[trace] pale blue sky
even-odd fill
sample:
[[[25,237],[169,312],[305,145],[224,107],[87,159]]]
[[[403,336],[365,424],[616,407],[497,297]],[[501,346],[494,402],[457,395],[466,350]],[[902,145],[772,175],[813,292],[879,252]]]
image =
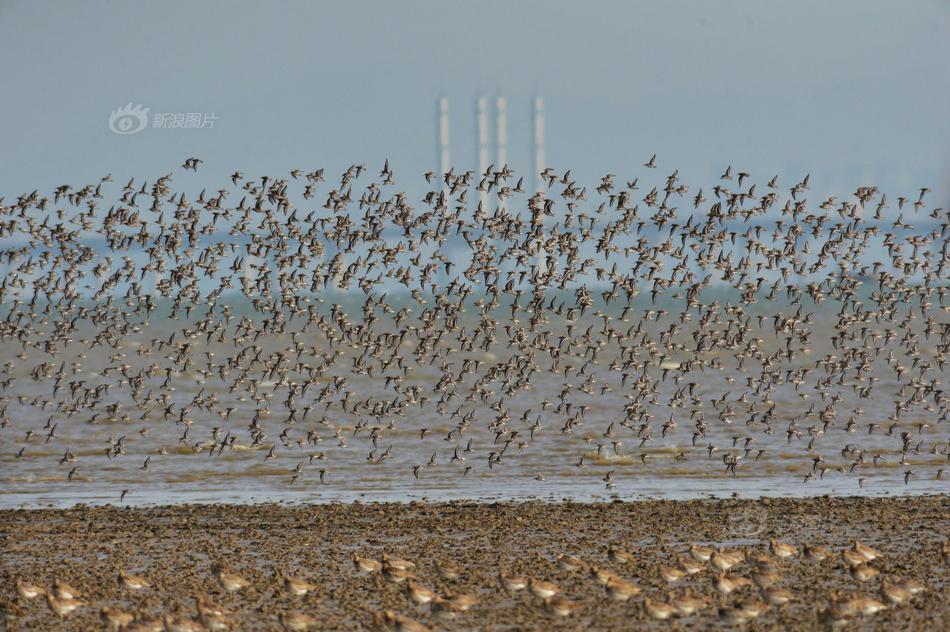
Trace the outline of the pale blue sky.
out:
[[[452,101],[452,162],[465,169],[474,167],[474,99],[479,94],[509,98],[509,162],[518,171],[529,172],[530,97],[540,93],[547,104],[547,163],[590,181],[608,170],[625,177],[657,151],[661,169],[678,167],[688,182],[706,183],[728,163],[766,178],[778,172],[795,178],[812,171],[815,187],[879,183],[894,196],[928,183],[946,200],[950,170],[950,3],[933,1],[694,2],[482,1],[476,2],[176,2],[0,0],[0,195],[91,180],[111,171],[117,180],[133,175],[153,179],[193,155],[206,160],[203,183],[240,169],[251,175],[325,166],[332,174],[355,160],[374,165],[389,157],[401,186],[435,165],[435,98],[442,93]],[[157,112],[214,112],[215,129],[147,130],[123,137],[108,130],[109,112],[131,101]]]

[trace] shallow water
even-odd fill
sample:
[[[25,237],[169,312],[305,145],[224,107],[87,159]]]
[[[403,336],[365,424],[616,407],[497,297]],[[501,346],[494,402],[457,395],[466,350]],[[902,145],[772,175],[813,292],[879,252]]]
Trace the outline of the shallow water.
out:
[[[572,392],[573,412],[589,407],[569,434],[561,431],[568,412],[556,410],[564,383],[580,385],[584,380],[541,371],[532,378],[531,388],[503,397],[512,414],[507,426],[518,433],[501,461],[489,468],[488,455],[501,449],[490,428],[497,416],[498,384],[486,386],[494,394],[451,402],[443,415],[431,401],[411,407],[393,422],[318,405],[290,426],[282,402],[287,393],[265,382],[259,386],[257,403],[212,375],[174,373],[169,388],[159,391],[165,372],[149,385],[176,403],[175,414],[166,420],[159,405],[144,413],[131,405],[126,388],[116,385],[101,405],[94,424],[88,410],[69,415],[41,401],[51,396],[52,380],[32,380],[28,372],[40,360],[34,355],[16,366],[7,395],[5,442],[0,451],[0,508],[116,503],[126,489],[125,504],[396,501],[469,499],[483,501],[525,499],[592,501],[614,499],[844,495],[911,495],[947,493],[950,476],[935,477],[950,465],[942,451],[950,440],[950,426],[923,405],[904,414],[888,434],[897,384],[882,364],[872,396],[859,401],[847,383],[828,390],[839,395],[836,417],[808,451],[809,430],[822,427],[816,415],[801,416],[813,405],[816,412],[827,406],[814,388],[814,375],[804,385],[776,384],[770,397],[776,406],[772,433],[745,423],[750,404],[739,401],[747,377],[725,356],[723,368],[660,383],[656,404],[651,405],[653,436],[642,448],[633,428],[620,426],[629,388],[622,387],[606,350],[588,370],[596,379],[591,393]],[[151,328],[124,343],[127,358],[113,360],[94,349],[70,349],[53,361],[82,363],[73,380],[115,385],[116,373],[100,374],[112,362],[143,363],[134,353],[140,343],[168,332],[172,322]],[[349,350],[332,373],[346,375],[348,389],[362,398],[391,399],[383,380],[347,371],[354,350]],[[688,409],[669,407],[676,389],[686,386],[691,377],[709,428],[694,446]],[[423,367],[407,375],[402,388],[418,383],[426,396],[441,374],[436,367]],[[218,398],[214,413],[195,406],[187,411],[187,437],[178,410],[200,393]],[[237,437],[233,448],[209,457],[214,427]],[[272,411],[259,419],[266,439],[251,448],[248,424],[258,408]],[[839,453],[847,443],[865,451],[866,466],[848,472],[852,460]],[[737,414],[730,422],[720,420],[712,403],[727,393]],[[369,461],[372,428],[380,428],[376,458],[392,445],[391,456],[377,464]],[[459,421],[448,417],[461,405],[463,414],[473,413],[461,436],[446,437]],[[726,472],[723,455],[744,455],[734,475]],[[107,458],[110,442],[124,435],[124,454]],[[826,474],[803,483],[819,454]],[[497,364],[508,358],[473,352],[459,355]],[[44,426],[50,416],[57,425],[55,442],[46,444]],[[857,405],[863,410],[852,433],[845,430],[847,418]],[[803,436],[788,440],[785,430],[794,418]],[[912,449],[901,457],[901,432],[910,432]],[[661,437],[660,426],[672,416],[678,424]],[[207,349],[221,356],[234,351],[213,343]],[[112,419],[102,412],[109,402],[119,404]],[[814,326],[816,339],[830,330],[820,322]],[[817,351],[797,362],[802,366],[815,362]],[[6,358],[20,352],[14,345],[4,345]],[[612,470],[614,487],[608,490],[603,479]],[[76,460],[60,463],[67,447]],[[464,375],[461,383],[469,387],[477,376]],[[69,386],[65,379],[57,396],[62,399]],[[354,435],[354,425],[363,422],[367,428]],[[308,399],[316,396],[322,385],[307,392]],[[281,339],[260,343],[278,348]],[[219,410],[235,408],[227,420]],[[320,439],[307,445],[308,431]],[[66,478],[73,467],[79,468],[71,482]],[[904,484],[904,471],[916,473]],[[881,424],[869,435],[868,423]],[[425,465],[416,479],[412,468]],[[29,428],[37,434],[24,443]],[[527,422],[518,418],[530,408]],[[542,427],[531,437],[536,420]],[[291,483],[299,463],[301,475]],[[323,484],[319,469],[328,469]],[[576,466],[583,454],[586,467]],[[542,411],[542,400],[553,402]],[[431,431],[420,439],[421,428]]]

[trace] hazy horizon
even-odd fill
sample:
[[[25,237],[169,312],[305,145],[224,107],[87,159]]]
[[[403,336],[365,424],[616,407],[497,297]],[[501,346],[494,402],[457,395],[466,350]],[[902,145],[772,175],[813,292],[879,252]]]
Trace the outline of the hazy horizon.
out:
[[[604,2],[580,6],[561,2],[445,4],[431,2],[327,4],[40,2],[0,3],[0,67],[7,89],[1,120],[0,195],[94,180],[103,175],[152,179],[175,168],[189,155],[204,158],[203,179],[222,180],[236,168],[254,175],[324,167],[335,177],[350,163],[391,161],[399,189],[422,191],[422,172],[436,167],[436,98],[450,99],[452,164],[459,169],[475,168],[475,99],[480,95],[508,98],[509,162],[521,175],[530,172],[530,109],[533,96],[545,98],[547,163],[587,184],[607,172],[630,176],[656,151],[660,170],[678,169],[686,183],[708,186],[728,163],[763,181],[776,173],[788,180],[812,173],[813,197],[831,191],[844,196],[860,184],[876,184],[893,197],[930,185],[935,205],[944,205],[950,182],[950,77],[944,66],[950,55],[950,5],[942,2],[728,3],[680,2],[660,5]],[[129,103],[147,106],[152,116],[163,113],[213,114],[213,128],[147,129],[125,136],[109,130],[110,112]]]

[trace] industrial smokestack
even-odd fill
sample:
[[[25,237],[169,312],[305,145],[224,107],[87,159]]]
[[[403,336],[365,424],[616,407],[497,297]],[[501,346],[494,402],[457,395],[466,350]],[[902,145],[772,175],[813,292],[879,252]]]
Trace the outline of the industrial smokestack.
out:
[[[488,99],[483,96],[478,98],[477,103],[477,150],[478,172],[477,177],[480,181],[488,167],[489,159],[489,126]],[[480,191],[480,198],[483,208],[487,208],[487,193],[484,191]]]
[[[500,170],[504,168],[507,163],[508,158],[507,153],[507,99],[499,96],[496,100],[496,141],[497,159],[496,168]],[[504,200],[499,200],[498,206],[503,209],[506,208]]]
[[[447,96],[439,98],[439,116],[438,120],[439,142],[439,159],[440,177],[449,171],[450,167],[449,142],[449,104]]]
[[[542,97],[536,96],[534,100],[533,115],[533,122],[534,168],[535,190],[537,192],[542,190],[543,186],[543,180],[540,174],[545,168],[544,133],[544,105]]]
[[[508,162],[507,149],[507,99],[499,96],[496,100],[496,136],[497,162],[496,166],[499,170]]]

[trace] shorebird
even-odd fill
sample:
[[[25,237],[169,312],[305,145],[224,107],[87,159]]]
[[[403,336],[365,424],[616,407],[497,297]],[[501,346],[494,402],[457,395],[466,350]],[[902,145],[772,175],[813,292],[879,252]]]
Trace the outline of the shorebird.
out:
[[[872,615],[883,610],[887,609],[887,606],[878,601],[870,598],[862,598],[857,600],[856,606],[861,613],[865,615]]]
[[[883,579],[880,589],[881,596],[884,602],[893,605],[898,605],[912,599],[912,593],[908,590],[899,585],[890,583],[887,579]]]
[[[760,609],[755,605],[749,607],[741,603],[734,606],[728,606],[720,607],[718,611],[719,617],[730,625],[735,626],[742,626],[758,616]]]
[[[415,620],[405,616],[396,613],[390,610],[386,610],[381,612],[377,612],[374,617],[376,625],[379,628],[396,632],[430,632],[430,628]]]
[[[767,567],[760,567],[753,571],[751,575],[751,578],[754,584],[760,588],[765,589],[770,587],[780,582],[782,578],[780,574],[773,570]]]
[[[585,561],[577,557],[570,555],[559,555],[557,560],[560,568],[567,571],[582,571],[586,570],[588,566]]]
[[[845,552],[849,553],[849,559],[858,559],[865,562],[869,562],[881,557],[881,553],[876,549],[864,544],[857,540],[854,540],[851,548],[845,550]]]
[[[361,557],[357,555],[353,555],[353,562],[356,569],[359,573],[364,575],[379,572],[383,566],[381,562],[375,559]]]
[[[445,610],[454,613],[464,613],[479,603],[479,599],[474,595],[463,593],[455,593],[450,591],[445,594],[444,598],[439,599],[442,605]]]
[[[897,579],[894,585],[902,589],[907,591],[912,595],[916,595],[927,590],[927,586],[921,582],[908,578],[903,579]]]
[[[528,585],[528,578],[521,575],[509,575],[503,572],[499,572],[499,578],[502,585],[507,592],[511,593],[526,589]]]
[[[283,576],[283,584],[285,589],[292,594],[296,596],[301,596],[305,595],[309,592],[316,590],[317,586],[314,584],[302,578],[293,576]]]
[[[230,613],[228,609],[203,595],[200,595],[195,598],[197,611],[202,618],[215,618],[224,617]]]
[[[687,576],[687,573],[681,569],[676,567],[661,565],[659,569],[660,576],[669,584],[674,584],[678,582],[682,579]]]
[[[769,552],[776,557],[780,559],[786,559],[794,556],[799,553],[799,549],[793,545],[785,543],[781,543],[773,539],[769,539]]]
[[[688,617],[706,608],[708,604],[704,599],[695,596],[687,590],[684,594],[671,599],[670,603],[681,616]]]
[[[710,547],[691,544],[689,548],[689,552],[697,561],[708,562],[715,551],[714,547]]]
[[[232,618],[223,615],[215,616],[199,616],[198,622],[208,630],[214,632],[222,632],[233,629],[234,625],[234,622]]]
[[[547,599],[557,594],[560,590],[557,584],[553,582],[531,578],[528,585],[531,592],[537,597],[543,599]]]
[[[140,576],[131,574],[123,570],[119,570],[119,583],[125,588],[131,590],[142,590],[150,587],[151,585],[147,580]]]
[[[752,581],[746,577],[738,576],[731,576],[724,574],[719,574],[713,578],[713,584],[716,590],[725,595],[743,587],[751,585]]]
[[[165,629],[169,632],[204,632],[205,628],[203,624],[196,620],[185,616],[177,616],[165,615],[164,620]]]
[[[125,628],[125,632],[165,632],[166,629],[164,620],[160,619],[139,619],[134,621]],[[211,625],[205,625],[209,629],[214,629]]]
[[[666,620],[676,614],[677,610],[674,606],[668,603],[660,602],[647,597],[643,603],[645,612],[652,618],[660,620]]]
[[[442,578],[449,581],[457,581],[461,579],[464,571],[460,566],[448,560],[437,560],[436,565],[437,571]]]
[[[440,596],[434,591],[419,584],[411,579],[406,582],[406,590],[410,599],[417,604],[422,605],[428,604]]]
[[[605,587],[608,595],[612,600],[617,601],[625,602],[641,593],[641,589],[637,585],[617,577],[610,577],[606,583]]]
[[[397,558],[393,558],[384,553],[382,556],[382,564],[384,569],[387,567],[400,570],[409,571],[414,570],[416,566],[414,562],[407,560]]]
[[[312,615],[302,612],[293,611],[289,612],[283,612],[278,615],[278,620],[281,626],[286,630],[296,632],[301,632],[319,627],[319,621]]]
[[[40,586],[28,581],[24,580],[18,578],[15,583],[16,589],[19,596],[24,599],[31,599],[45,595],[45,590]]]
[[[133,622],[135,618],[133,614],[125,611],[117,607],[111,606],[103,606],[100,610],[100,618],[109,628],[113,632],[117,632],[128,627]]]
[[[872,615],[888,608],[885,604],[874,599],[863,597],[852,597],[833,600],[829,606],[821,611],[822,617],[829,621],[834,625],[838,625],[846,623],[858,616],[865,615]]]
[[[57,597],[53,594],[47,593],[46,595],[47,603],[52,611],[61,618],[72,612],[78,608],[86,605],[77,599],[68,597]]]
[[[705,570],[706,566],[700,562],[691,558],[681,557],[678,560],[678,567],[688,575],[695,575]]]
[[[765,601],[774,606],[782,606],[790,602],[795,598],[792,592],[783,588],[772,586],[762,590],[762,594]]]
[[[415,577],[414,571],[398,566],[394,566],[384,563],[382,569],[382,574],[383,578],[392,583],[400,584]]]
[[[819,562],[831,556],[832,552],[826,547],[819,545],[812,545],[806,543],[803,548],[804,556],[815,562]]]
[[[621,578],[614,572],[604,568],[593,565],[590,565],[588,571],[590,577],[597,583],[605,586],[613,580],[620,580]]]
[[[236,592],[246,588],[249,584],[245,578],[239,574],[226,570],[220,566],[215,566],[213,571],[218,581],[224,590],[228,592]]]
[[[852,578],[861,582],[867,581],[879,575],[880,571],[874,568],[865,563],[854,565],[849,567],[849,571]]]
[[[636,558],[633,554],[621,548],[612,545],[608,550],[608,558],[612,561],[623,564],[630,564],[635,563]]]
[[[745,556],[743,552],[739,550],[730,550],[718,549],[712,553],[709,559],[710,564],[719,571],[727,571],[745,560]]]
[[[554,596],[544,598],[543,603],[546,610],[559,617],[569,617],[581,607],[579,605],[560,595],[552,595]]]
[[[58,577],[54,579],[52,590],[52,593],[57,599],[66,601],[76,599],[82,596],[81,592],[70,584]]]
[[[454,621],[478,601],[474,598],[466,595],[458,595],[448,599],[436,596],[432,601],[430,605],[430,610],[433,616],[442,621]]]

